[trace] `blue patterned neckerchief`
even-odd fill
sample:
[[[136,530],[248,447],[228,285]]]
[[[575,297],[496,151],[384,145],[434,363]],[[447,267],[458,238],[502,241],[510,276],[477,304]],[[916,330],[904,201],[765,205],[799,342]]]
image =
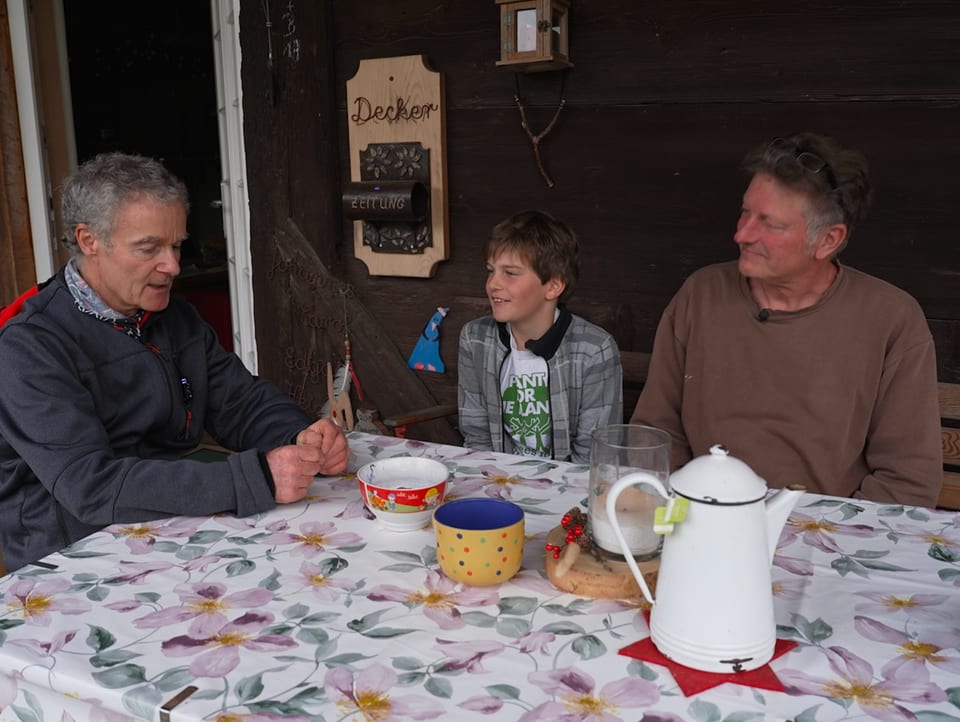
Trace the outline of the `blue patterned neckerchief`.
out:
[[[109,323],[129,336],[138,340],[140,339],[141,325],[146,312],[140,308],[132,317],[125,316],[110,307],[100,296],[82,277],[76,267],[76,260],[72,258],[65,266],[64,273],[66,283],[78,309],[82,312],[92,316],[101,321]]]

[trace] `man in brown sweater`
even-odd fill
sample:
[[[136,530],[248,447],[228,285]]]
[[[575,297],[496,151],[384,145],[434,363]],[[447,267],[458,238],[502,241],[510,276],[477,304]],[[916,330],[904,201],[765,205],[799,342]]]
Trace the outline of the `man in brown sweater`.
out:
[[[803,133],[765,143],[746,155],[744,167],[750,176],[734,238],[740,253],[738,261],[713,265],[691,275],[667,307],[658,326],[648,379],[631,421],[663,428],[673,436],[672,463],[675,469],[720,442],[775,487],[799,484],[816,493],[934,507],[943,481],[934,343],[923,313],[914,298],[884,281],[841,265],[837,259],[856,224],[864,218],[872,195],[865,160],[859,152],[843,149],[834,139]]]

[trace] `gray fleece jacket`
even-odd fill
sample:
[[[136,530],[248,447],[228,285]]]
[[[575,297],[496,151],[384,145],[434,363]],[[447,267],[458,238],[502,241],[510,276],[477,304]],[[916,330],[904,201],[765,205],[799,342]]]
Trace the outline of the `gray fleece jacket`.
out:
[[[174,299],[164,311],[148,315],[142,325],[140,340],[77,309],[61,272],[24,305],[23,310],[0,329],[0,548],[10,571],[41,558],[109,524],[140,522],[174,515],[253,514],[274,507],[273,488],[259,453],[291,442],[312,420],[285,394],[265,380],[250,375],[237,356],[224,350],[191,305]],[[206,432],[228,449],[244,450],[225,461],[205,462],[180,459]],[[184,393],[189,383],[193,398]]]

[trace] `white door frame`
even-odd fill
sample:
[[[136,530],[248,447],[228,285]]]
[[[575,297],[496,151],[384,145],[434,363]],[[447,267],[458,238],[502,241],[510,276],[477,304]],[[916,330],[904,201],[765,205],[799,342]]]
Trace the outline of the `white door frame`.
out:
[[[48,279],[55,272],[53,236],[45,158],[41,133],[34,74],[31,35],[25,0],[7,0],[8,19],[11,44],[27,195],[35,265],[38,282]]]
[[[258,362],[255,329],[248,187],[245,160],[241,74],[241,52],[239,30],[240,0],[211,0],[221,164],[221,197],[227,253],[234,349],[250,372],[256,374],[258,370]]]
[[[210,0],[212,20],[221,162],[221,196],[227,257],[234,350],[249,370],[256,375],[258,365],[255,330],[249,225],[249,209],[243,136],[242,92],[240,71],[241,59],[239,35],[239,0]],[[39,283],[55,273],[55,242],[51,212],[52,191],[49,182],[39,114],[27,0],[7,0],[7,6],[31,229],[37,278]],[[57,35],[61,60],[66,57],[62,2],[55,0]],[[65,107],[70,108],[69,75],[64,71]],[[68,147],[76,148],[71,137]],[[77,159],[73,157],[70,164],[75,167]],[[66,125],[72,130],[72,121]]]

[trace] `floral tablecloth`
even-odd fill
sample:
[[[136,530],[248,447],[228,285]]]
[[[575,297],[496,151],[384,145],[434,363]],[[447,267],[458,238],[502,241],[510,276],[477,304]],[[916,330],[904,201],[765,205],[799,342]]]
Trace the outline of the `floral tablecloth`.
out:
[[[387,722],[409,720],[570,721],[680,720],[742,722],[749,720],[960,720],[960,514],[810,495],[803,495],[782,534],[773,570],[779,636],[797,641],[800,646],[772,663],[787,692],[762,691],[729,683],[685,698],[667,669],[619,655],[618,650],[648,634],[639,604],[580,598],[555,589],[544,576],[544,539],[563,513],[585,499],[587,467],[353,433],[350,471],[375,458],[409,454],[440,459],[452,472],[449,498],[484,495],[507,497],[525,509],[528,536],[521,574],[499,587],[471,588],[452,583],[437,568],[432,531],[386,533],[362,506],[354,477],[317,479],[308,500],[250,518],[174,518],[150,523],[113,526],[0,580],[0,721],[9,722],[160,720]]]

